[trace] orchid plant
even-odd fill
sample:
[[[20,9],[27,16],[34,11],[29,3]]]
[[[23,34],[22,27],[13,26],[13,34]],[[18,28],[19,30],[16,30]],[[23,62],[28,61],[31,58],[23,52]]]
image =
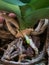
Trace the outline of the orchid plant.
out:
[[[43,18],[49,18],[49,0],[0,0],[0,10],[4,10],[11,11],[15,13],[16,13],[17,16],[20,24],[20,29],[24,29],[28,27],[33,27],[37,20]]]

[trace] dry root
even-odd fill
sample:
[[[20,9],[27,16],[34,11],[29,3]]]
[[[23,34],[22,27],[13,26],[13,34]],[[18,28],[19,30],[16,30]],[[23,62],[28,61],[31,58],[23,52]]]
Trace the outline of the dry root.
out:
[[[9,45],[7,45],[8,47],[7,47],[7,50],[5,51],[4,47],[3,48],[0,48],[0,50],[3,50],[4,51],[4,54],[1,60],[4,61],[7,59],[7,60],[10,60],[16,57],[17,56],[19,55],[19,60],[18,61],[21,62],[22,60],[25,60],[24,57],[26,57],[27,56],[27,54],[23,54],[24,51],[26,51],[26,49],[24,49],[24,47],[23,47],[22,43],[23,43],[23,40],[22,39],[24,38],[24,35],[28,35],[29,36],[31,34],[36,36],[36,35],[39,35],[42,34],[47,27],[48,24],[48,19],[42,19],[39,22],[38,26],[35,28],[35,30],[33,28],[25,29],[25,30],[19,30],[19,25],[18,25],[17,21],[12,18],[6,15],[6,13],[2,14],[0,13],[0,16],[2,16],[5,19],[5,22],[8,29],[8,32],[7,32],[3,30],[2,31],[0,30],[0,38],[6,38],[7,39],[10,38],[11,39],[12,38],[12,40],[13,40],[12,35],[13,35],[15,38],[20,38],[13,41],[13,42],[10,43]],[[45,52],[45,49],[38,55],[38,57],[35,58],[34,59],[32,58],[32,61],[29,60],[30,63],[35,63],[41,60],[43,57]],[[35,53],[39,49],[35,46],[36,47],[36,49],[34,47],[33,50],[35,50]],[[49,48],[47,49],[47,52],[49,57],[49,51],[48,50],[49,50]],[[31,43],[35,45],[35,43],[33,43],[34,41]],[[46,42],[46,43],[49,43],[49,42]],[[15,51],[13,51],[14,49]],[[11,34],[13,34],[11,35]],[[9,36],[11,36],[9,37]],[[48,40],[46,39],[48,41]],[[2,26],[1,27],[2,27]],[[48,33],[47,33],[48,34]],[[47,37],[48,37],[48,36]],[[21,37],[21,38],[20,37]],[[49,39],[49,38],[48,38]],[[33,52],[33,51],[32,51]],[[28,61],[28,60],[27,61]]]

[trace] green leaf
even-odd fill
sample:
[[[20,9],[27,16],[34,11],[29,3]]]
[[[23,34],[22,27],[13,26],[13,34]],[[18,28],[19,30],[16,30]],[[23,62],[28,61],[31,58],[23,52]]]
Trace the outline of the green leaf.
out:
[[[19,0],[3,0],[3,1],[8,3],[11,4],[15,5],[22,6],[26,5],[26,3],[24,3]]]
[[[3,0],[3,1],[2,0],[0,0],[0,9],[4,9],[4,10],[7,10],[16,13],[16,15],[18,15],[19,23],[20,23],[20,29],[25,29],[25,28],[33,27],[35,23],[37,22],[37,20],[42,18],[49,18],[49,0],[31,0],[27,5],[24,6],[21,6],[21,12],[19,6],[16,6],[15,4],[17,3],[15,2],[15,4],[14,4],[14,2],[10,2],[10,1],[14,1],[14,0],[6,0],[7,2],[5,2],[3,3],[3,1],[5,1],[5,0]],[[22,16],[22,19],[21,19],[21,16]],[[17,1],[20,1],[20,0]],[[26,2],[26,0],[25,1]],[[15,0],[16,1],[16,0]],[[24,0],[23,0],[24,1]],[[2,2],[1,1],[2,1]],[[7,3],[8,2],[8,3]],[[11,4],[10,4],[11,3]],[[13,4],[14,4],[14,5]],[[19,17],[20,16],[20,17]]]
[[[31,8],[37,10],[35,9],[39,9],[49,7],[49,0],[31,0],[31,2],[29,4]]]
[[[31,1],[29,0],[19,0],[25,3],[29,3]]]
[[[42,18],[49,18],[49,0],[31,0],[31,2],[26,5],[27,6],[21,7],[22,16],[23,20],[22,23],[20,21],[20,28],[22,29],[30,27],[33,27],[38,20]],[[21,26],[22,25],[22,28]]]
[[[0,0],[0,10],[5,10],[6,11],[13,12],[17,15],[18,19],[21,19],[21,14],[20,7],[16,5],[14,5],[7,3],[2,0]]]
[[[32,11],[29,15],[29,12],[24,15],[25,20],[29,22],[30,20],[30,22],[34,20],[34,19],[37,20],[43,18],[49,18],[49,8],[45,8],[36,10]]]
[[[45,8],[41,9],[32,11],[29,15],[29,10],[28,13],[27,12],[24,16],[24,22],[22,22],[22,26],[23,24],[24,28],[33,27],[38,20],[42,18],[49,18],[49,8]],[[21,24],[21,23],[20,22],[20,24]],[[22,27],[21,26],[21,28],[22,28]]]

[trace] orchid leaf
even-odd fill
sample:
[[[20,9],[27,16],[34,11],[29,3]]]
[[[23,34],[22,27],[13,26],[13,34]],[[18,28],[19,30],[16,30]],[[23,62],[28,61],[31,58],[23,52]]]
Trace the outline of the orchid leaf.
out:
[[[19,0],[25,3],[29,3],[31,1],[29,0]]]
[[[35,10],[31,12],[31,10],[24,13],[27,13],[25,14],[24,15],[24,19],[23,17],[24,21],[25,22],[19,23],[22,25],[23,23],[23,27],[20,28],[27,28],[32,27],[36,24],[39,19],[44,18],[49,18],[49,8],[42,8],[44,9]],[[29,14],[29,12],[30,12],[30,13]]]
[[[42,18],[49,18],[49,0],[32,0],[28,1],[28,2],[28,4],[27,4],[26,4],[27,2],[26,1],[27,0],[0,0],[1,7],[0,5],[1,9],[2,9],[10,11],[16,13],[16,15],[19,15],[21,17],[18,17],[18,19],[21,18],[23,19],[19,20],[20,25],[20,29],[25,29],[26,28],[33,27],[37,21],[38,20]],[[18,1],[23,2],[25,2],[26,5],[24,6],[23,6],[20,4],[21,7],[17,6],[18,5],[19,5],[19,2],[17,5],[16,1],[17,3]],[[2,1],[2,2],[1,3],[1,1]],[[2,3],[3,2],[5,3]],[[3,8],[3,6],[4,6],[4,7]]]
[[[20,7],[16,5],[14,5],[7,3],[2,0],[0,0],[0,10],[6,10],[4,11],[14,12],[18,18],[19,19],[21,19],[21,14]]]
[[[21,2],[23,1],[17,0],[3,0],[4,2],[15,5],[22,6],[26,5],[26,3]]]
[[[22,7],[21,8],[22,16],[23,20],[21,24],[21,21],[20,24],[21,30],[23,28],[32,27],[33,27],[38,20],[42,18],[49,18],[49,0],[31,0],[30,3],[29,2],[26,6]],[[21,26],[22,24],[24,26],[22,27]]]
[[[29,4],[31,8],[36,10],[39,9],[49,7],[49,0],[31,0],[31,2]]]

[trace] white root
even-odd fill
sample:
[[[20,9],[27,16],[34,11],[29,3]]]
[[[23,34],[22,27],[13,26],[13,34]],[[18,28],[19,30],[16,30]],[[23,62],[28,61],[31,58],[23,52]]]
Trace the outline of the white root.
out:
[[[44,23],[42,20],[44,19],[41,19],[38,25],[35,30],[35,31],[39,32],[37,31],[40,31],[40,29]]]
[[[23,42],[23,41],[20,37],[18,44],[17,42],[17,47],[18,47],[20,51],[19,54],[22,54],[23,50],[22,46]]]
[[[7,50],[5,52],[3,57],[6,59],[10,60],[11,59],[17,56],[17,55],[22,55],[23,52],[25,49],[23,48],[22,43],[23,43],[23,41],[22,38],[19,38],[19,39],[14,40],[13,42],[10,43],[10,45],[9,44]],[[16,51],[13,51],[15,49]],[[18,49],[17,48],[18,48]],[[16,49],[17,49],[17,50]],[[12,51],[13,51],[13,52]],[[12,53],[11,53],[12,52]]]
[[[37,35],[42,34],[47,27],[48,23],[49,20],[47,19],[45,19],[44,24],[40,26],[39,24],[36,29],[34,29],[36,30],[32,32],[33,35]],[[41,25],[42,20],[40,23]],[[41,28],[41,26],[42,26],[42,27]]]
[[[38,56],[39,57],[34,58],[33,57],[31,62],[30,60],[30,63],[34,63],[38,62],[43,59],[43,57],[45,53],[44,49]]]
[[[49,19],[48,21],[48,19],[45,19],[45,21],[43,25],[40,30],[43,30],[43,32],[46,28],[48,24]]]
[[[35,51],[36,56],[38,53],[38,49],[35,45],[35,44],[32,40],[31,38],[30,41],[30,45]]]
[[[9,56],[13,49],[14,49],[14,45],[13,47],[14,43],[18,42],[17,41],[17,39],[15,40],[14,41],[9,44],[11,45],[8,45],[8,47],[6,51],[5,51],[3,56],[4,58],[8,58],[9,60],[10,56]]]
[[[35,44],[32,40],[31,38],[30,38],[26,35],[25,34],[25,38],[27,42],[34,50],[36,55],[38,54],[38,49],[35,45]]]
[[[45,21],[41,21],[44,19],[42,19],[39,23],[36,29],[34,30],[38,32],[40,31],[44,31],[46,28],[48,24],[48,19],[45,19]]]

